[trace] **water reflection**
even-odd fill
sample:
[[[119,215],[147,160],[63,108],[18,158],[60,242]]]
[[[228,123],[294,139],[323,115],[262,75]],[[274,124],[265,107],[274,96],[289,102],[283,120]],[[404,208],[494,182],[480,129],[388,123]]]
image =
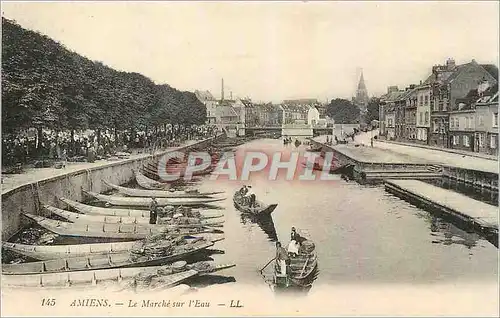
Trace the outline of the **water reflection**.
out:
[[[431,234],[434,238],[433,237],[432,243],[437,244],[449,245],[454,244],[459,244],[464,246],[470,249],[476,246],[478,242],[481,238],[479,234],[473,233],[469,233],[457,227],[450,223],[444,221],[439,218],[434,216],[430,216],[430,226]]]
[[[252,215],[244,214],[246,213],[241,213],[241,223],[245,225],[249,224],[247,223],[252,223],[256,224],[265,232],[268,237],[269,241],[273,242],[277,242],[278,238],[274,223],[271,215],[266,215],[258,217]]]

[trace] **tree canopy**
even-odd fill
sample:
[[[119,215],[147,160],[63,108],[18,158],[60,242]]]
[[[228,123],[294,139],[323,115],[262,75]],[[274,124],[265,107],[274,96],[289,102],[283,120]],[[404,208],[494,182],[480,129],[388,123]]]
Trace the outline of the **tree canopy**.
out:
[[[358,107],[354,105],[351,101],[344,99],[337,98],[332,100],[326,107],[326,113],[329,117],[334,119],[336,123],[340,124],[344,124],[359,123],[360,111]]]
[[[21,129],[39,127],[62,130],[85,129],[143,129],[148,126],[157,126],[165,123],[198,124],[205,122],[206,114],[204,105],[190,92],[182,92],[168,85],[157,85],[150,79],[138,73],[117,71],[100,62],[92,61],[87,58],[69,50],[62,45],[44,35],[23,28],[13,21],[2,18],[2,124],[4,132],[13,133]]]
[[[374,120],[379,120],[379,112],[380,98],[374,97],[370,99],[368,104],[367,107],[367,122],[369,123]]]

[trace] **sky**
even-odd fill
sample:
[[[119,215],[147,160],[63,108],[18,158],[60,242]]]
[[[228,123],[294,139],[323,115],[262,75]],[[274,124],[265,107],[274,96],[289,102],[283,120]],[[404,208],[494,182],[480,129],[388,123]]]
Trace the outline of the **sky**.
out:
[[[180,90],[210,90],[215,97],[220,98],[221,78],[224,78],[226,99],[232,91],[234,97],[249,97],[253,100],[279,102],[284,99],[303,98],[316,98],[322,101],[334,98],[349,98],[354,95],[361,68],[370,97],[384,94],[389,85],[407,86],[418,83],[429,75],[432,65],[444,63],[447,58],[454,58],[457,64],[466,63],[474,59],[480,63],[492,63],[498,65],[499,39],[499,5],[497,1],[479,2],[294,2],[75,2],[68,3],[48,2],[2,2],[2,16],[15,20],[23,27],[40,32],[63,44],[69,49],[121,71],[139,72],[159,84],[166,83]]]

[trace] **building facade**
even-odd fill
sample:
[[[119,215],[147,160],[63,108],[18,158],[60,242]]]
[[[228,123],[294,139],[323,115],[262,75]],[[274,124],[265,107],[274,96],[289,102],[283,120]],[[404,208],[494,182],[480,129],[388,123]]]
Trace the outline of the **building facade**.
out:
[[[499,105],[498,94],[498,86],[494,85],[483,92],[479,92],[480,98],[476,101],[475,108],[476,112],[475,135],[476,144],[475,151],[487,154],[498,156],[498,129],[499,131],[498,122],[498,109]]]
[[[416,137],[414,141],[419,144],[429,144],[430,117],[431,109],[432,92],[430,84],[423,84],[416,87],[415,92],[416,97],[414,101],[414,105],[416,106]]]
[[[216,110],[218,103],[218,102],[210,92],[211,91],[201,91],[197,90],[196,89],[195,94],[199,101],[203,103],[206,108],[206,113],[207,117],[206,122],[208,124],[216,124]]]
[[[480,65],[474,60],[469,63],[460,65],[456,65],[454,59],[448,59],[445,65],[437,65],[432,68],[432,73],[423,84],[430,84],[432,93],[431,108],[431,131],[429,145],[450,148],[449,127],[450,127],[449,118],[449,112],[455,110],[456,100],[463,97],[469,92],[477,87],[482,81],[486,81],[497,84],[497,80],[488,68]]]

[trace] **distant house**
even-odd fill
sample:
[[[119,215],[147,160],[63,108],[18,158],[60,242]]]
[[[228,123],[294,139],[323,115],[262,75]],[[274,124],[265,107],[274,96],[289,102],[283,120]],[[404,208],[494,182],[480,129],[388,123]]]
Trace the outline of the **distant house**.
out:
[[[387,94],[381,96],[381,103],[379,107],[379,113],[380,135],[385,137],[390,140],[395,139],[396,135],[395,131],[396,125],[395,121],[396,117],[395,111],[396,109],[396,101],[400,100],[400,98],[404,92],[404,91],[398,89],[398,86],[389,86]]]
[[[282,111],[282,124],[287,125],[294,124],[299,121],[307,122],[307,118],[310,107],[306,105],[294,104],[289,104],[283,103],[280,107]]]
[[[207,118],[206,123],[209,124],[215,124],[216,122],[216,108],[218,104],[217,100],[214,97],[209,91],[204,91],[196,90],[195,93],[197,99],[205,105],[207,114]]]
[[[496,85],[498,81],[498,69],[493,65],[486,64],[480,65],[474,60],[468,63],[456,65],[454,59],[448,59],[445,65],[437,65],[432,67],[432,74],[425,80],[424,84],[430,85],[431,89],[430,103],[431,105],[431,125],[429,143],[431,145],[445,147],[451,147],[450,143],[449,132],[449,111],[453,111],[457,110],[458,105],[455,101],[465,96],[472,90],[476,88],[481,81],[487,81],[492,85]]]
[[[499,127],[498,122],[498,108],[499,104],[498,89],[497,84],[484,89],[484,87],[480,87],[478,92],[479,98],[475,104],[476,113],[475,134],[475,151],[498,156],[498,141],[499,143],[498,134]]]

